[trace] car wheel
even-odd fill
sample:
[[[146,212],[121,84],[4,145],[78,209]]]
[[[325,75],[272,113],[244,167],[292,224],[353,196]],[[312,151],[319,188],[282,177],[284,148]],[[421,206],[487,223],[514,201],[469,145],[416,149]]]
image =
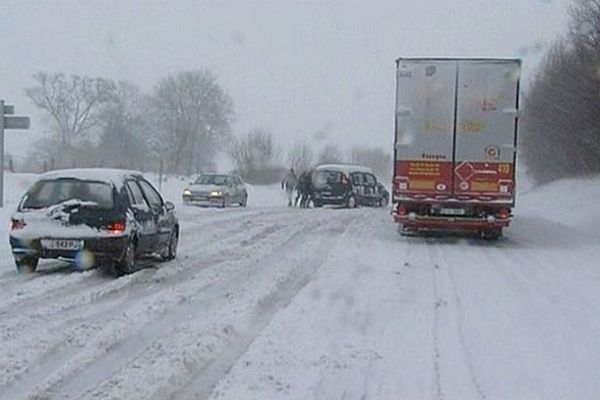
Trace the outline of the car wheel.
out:
[[[354,195],[353,195],[349,197],[347,201],[347,208],[353,209],[351,208],[356,208],[356,199]]]
[[[39,258],[35,257],[26,257],[17,261],[15,258],[15,260],[16,268],[18,273],[32,273],[36,271],[39,260]]]
[[[174,229],[171,235],[171,236],[168,247],[168,251],[166,259],[169,260],[173,260],[175,259],[177,255],[178,239],[179,234],[177,229]]]
[[[246,207],[247,205],[248,196],[246,193],[243,198],[241,202],[240,201],[240,206],[242,207]]]
[[[130,240],[128,243],[123,255],[122,258],[114,263],[114,274],[118,276],[131,273],[135,271],[136,263],[135,255],[136,251],[136,246],[134,241]]]
[[[380,201],[380,207],[384,208],[387,207],[389,201],[387,196],[383,196]]]

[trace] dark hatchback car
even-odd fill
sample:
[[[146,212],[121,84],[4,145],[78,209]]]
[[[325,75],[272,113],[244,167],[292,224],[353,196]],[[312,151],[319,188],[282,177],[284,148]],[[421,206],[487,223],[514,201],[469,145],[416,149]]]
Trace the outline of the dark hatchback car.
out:
[[[176,257],[179,234],[179,224],[174,212],[174,204],[164,200],[160,193],[140,173],[120,170],[100,169],[75,169],[56,171],[45,174],[27,191],[11,219],[10,242],[18,271],[35,271],[40,259],[58,259],[72,263],[78,270],[98,266],[115,276],[130,273],[139,268],[141,259],[158,256],[166,261]]]
[[[389,201],[389,194],[382,184],[378,183],[377,179],[370,169],[366,167],[350,165],[324,165],[316,168],[312,174],[312,191],[311,196],[315,207],[320,207],[324,205],[335,205],[353,208],[359,205],[377,207],[379,206],[386,207]]]

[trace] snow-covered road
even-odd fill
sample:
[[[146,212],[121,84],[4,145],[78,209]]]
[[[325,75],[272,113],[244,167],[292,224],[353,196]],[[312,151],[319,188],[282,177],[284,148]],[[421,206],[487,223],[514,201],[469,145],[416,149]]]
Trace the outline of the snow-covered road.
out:
[[[106,278],[96,271],[76,272],[52,262],[36,275],[18,276],[10,269],[8,256],[0,264],[0,400],[9,399],[299,399],[600,399],[600,236],[597,229],[600,218],[597,205],[582,204],[575,218],[562,211],[570,204],[548,203],[559,192],[589,190],[584,182],[571,182],[524,195],[514,224],[505,239],[495,243],[457,237],[408,238],[399,236],[387,210],[374,209],[340,210],[302,210],[273,207],[219,210],[181,208],[182,235],[178,259],[117,279]]]

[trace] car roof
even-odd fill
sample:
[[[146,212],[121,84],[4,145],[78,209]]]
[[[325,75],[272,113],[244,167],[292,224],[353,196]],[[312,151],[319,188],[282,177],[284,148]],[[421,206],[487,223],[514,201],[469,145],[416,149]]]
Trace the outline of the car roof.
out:
[[[71,169],[56,170],[42,174],[38,180],[67,179],[72,179],[96,181],[111,183],[117,186],[121,185],[127,177],[136,176],[142,176],[142,173],[138,171],[118,169],[98,168],[77,168]]]
[[[320,164],[315,169],[316,171],[325,170],[329,170],[343,172],[347,173],[347,174],[355,172],[361,172],[373,174],[373,170],[369,167],[356,164]]]

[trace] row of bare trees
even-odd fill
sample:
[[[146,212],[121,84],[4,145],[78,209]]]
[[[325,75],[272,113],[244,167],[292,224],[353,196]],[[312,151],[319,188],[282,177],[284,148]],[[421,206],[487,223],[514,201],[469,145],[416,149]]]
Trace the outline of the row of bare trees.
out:
[[[40,142],[30,156],[30,163],[40,168],[42,162],[54,168],[80,166],[100,166],[145,169],[157,165],[158,160],[163,160],[168,171],[175,173],[191,173],[214,166],[215,153],[225,148],[231,137],[231,126],[234,115],[232,100],[208,70],[184,72],[161,79],[150,94],[142,93],[138,87],[129,82],[115,82],[101,78],[40,72],[33,76],[35,84],[26,90],[27,95],[37,107],[44,111],[50,120],[51,134]]]
[[[276,144],[272,133],[263,129],[251,129],[247,134],[237,138],[232,134],[233,102],[208,70],[183,72],[161,79],[149,95],[131,83],[74,75],[39,73],[34,76],[34,85],[26,90],[26,94],[49,118],[52,133],[40,141],[30,155],[27,163],[32,170],[96,166],[156,170],[161,162],[167,172],[188,175],[214,169],[217,152],[227,151],[238,172],[250,182],[265,183],[278,181],[286,169],[293,168],[298,171],[308,170],[317,163],[351,162],[369,165],[382,177],[387,177],[391,170],[391,155],[380,149],[354,149],[347,154],[334,144],[328,144],[316,152],[307,142],[297,142],[285,154]]]
[[[600,0],[576,0],[571,9],[570,29],[566,36],[557,42],[546,56],[542,66],[525,96],[521,142],[525,162],[529,172],[539,184],[567,177],[587,176],[600,173]]]
[[[253,183],[273,183],[279,181],[287,169],[291,168],[299,172],[308,170],[318,164],[331,163],[354,163],[369,166],[380,179],[389,179],[392,169],[392,154],[380,148],[353,148],[349,152],[345,152],[334,144],[328,144],[317,151],[306,141],[298,141],[285,152],[275,144],[272,133],[262,129],[252,129],[245,135],[235,139],[229,151],[230,156],[234,163],[236,171],[247,181]]]

